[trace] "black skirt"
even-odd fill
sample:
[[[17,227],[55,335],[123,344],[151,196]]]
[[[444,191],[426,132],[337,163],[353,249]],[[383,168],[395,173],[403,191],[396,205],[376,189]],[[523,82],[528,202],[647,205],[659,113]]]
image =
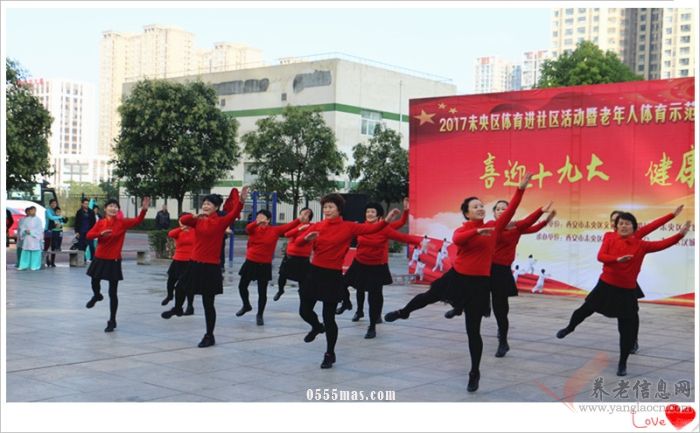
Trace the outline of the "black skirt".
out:
[[[223,293],[223,279],[220,264],[212,264],[193,261],[188,261],[189,264],[176,284],[177,289],[185,290],[185,293],[190,293],[208,295],[217,295]]]
[[[272,267],[271,263],[260,263],[251,261],[246,259],[240,269],[238,274],[244,279],[248,279],[250,281],[272,281]]]
[[[344,276],[346,286],[351,286],[358,290],[366,290],[394,283],[388,265],[389,264],[375,265],[368,265],[360,263],[355,258]]]
[[[172,261],[167,272],[169,277],[176,279],[179,279],[187,268],[189,264],[189,261],[176,260],[172,260]]]
[[[635,294],[638,299],[646,297],[640,286],[637,284],[635,291]]]
[[[490,286],[491,278],[487,276],[462,275],[452,268],[439,278],[431,283],[430,291],[436,291],[441,301],[448,303],[454,308],[458,310],[466,311],[470,314],[479,314],[484,317],[489,317],[491,312],[490,301]]]
[[[336,303],[342,298],[343,293],[346,288],[341,270],[328,269],[310,265],[308,273],[304,283],[300,285],[300,296],[304,299],[311,299],[317,301]]]
[[[492,264],[491,269],[491,295],[498,298],[517,296],[518,292],[515,280],[514,279],[513,274],[509,266],[496,264]]]
[[[279,268],[279,276],[288,280],[300,282],[305,281],[309,271],[309,257],[293,256],[285,256]]]
[[[602,314],[607,317],[614,318],[620,317],[625,318],[632,317],[637,314],[639,309],[638,302],[638,289],[626,289],[611,285],[601,280],[599,280],[596,286],[588,295],[584,301],[596,312]]]
[[[121,259],[113,260],[108,259],[94,258],[91,262],[87,270],[86,274],[95,279],[113,281],[119,281],[123,280],[123,277],[121,263]]]

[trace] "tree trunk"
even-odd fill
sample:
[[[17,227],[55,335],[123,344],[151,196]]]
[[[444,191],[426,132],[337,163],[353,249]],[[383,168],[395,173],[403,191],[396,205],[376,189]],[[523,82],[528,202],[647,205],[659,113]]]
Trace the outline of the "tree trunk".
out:
[[[293,195],[293,213],[292,217],[295,218],[296,218],[298,214],[299,194],[295,193]]]
[[[184,192],[176,197],[178,204],[178,212],[177,214],[179,219],[179,215],[181,215],[183,210],[182,211],[183,208]]]

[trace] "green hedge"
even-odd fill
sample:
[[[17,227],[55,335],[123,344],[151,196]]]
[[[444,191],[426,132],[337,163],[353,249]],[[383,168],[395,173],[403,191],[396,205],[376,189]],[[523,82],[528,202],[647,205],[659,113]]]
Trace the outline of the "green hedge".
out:
[[[156,258],[171,259],[174,253],[175,245],[174,240],[168,236],[169,230],[151,230],[148,234],[149,244],[151,248],[155,253]]]

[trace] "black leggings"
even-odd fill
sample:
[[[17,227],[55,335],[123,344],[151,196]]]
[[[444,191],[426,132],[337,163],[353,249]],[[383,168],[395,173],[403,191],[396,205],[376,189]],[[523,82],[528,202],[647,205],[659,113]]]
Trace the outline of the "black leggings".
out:
[[[419,294],[412,298],[405,307],[400,310],[402,314],[408,316],[412,312],[423,308],[428,305],[440,301],[440,295],[439,290],[434,289],[432,285],[431,288],[427,291]]]
[[[368,292],[370,323],[370,328],[374,328],[380,317],[382,312],[384,299],[383,296],[383,285],[379,285],[374,287],[368,288],[367,292]],[[365,290],[357,290],[357,312],[362,312],[365,298]]]
[[[323,304],[322,314],[324,322],[327,347],[326,352],[329,353],[334,353],[334,351],[338,336],[338,328],[335,319],[336,302],[328,302],[324,301]],[[300,295],[300,308],[299,312],[302,319],[316,329],[320,328],[321,324],[318,319],[317,315],[314,311],[314,307],[317,301],[314,299],[307,298]]]
[[[181,287],[176,285],[177,279],[173,279],[172,285],[175,291],[175,308],[183,309],[182,308],[184,304],[185,298],[187,299],[188,307],[193,305],[194,294],[191,290],[187,290]],[[172,277],[168,277],[168,296],[172,296],[171,287],[171,281]]]
[[[115,322],[116,320],[116,315],[118,307],[118,297],[117,293],[118,285],[118,280],[109,280],[109,288],[108,292],[110,300],[110,316],[109,320]],[[101,288],[100,283],[101,280],[96,278],[92,278],[91,282],[93,294],[95,296],[100,295]]]
[[[214,331],[216,319],[216,312],[214,304],[215,298],[215,294],[203,294],[202,297],[202,302],[204,311],[206,326],[206,334],[212,337]]]
[[[259,279],[257,280],[258,290],[258,310],[257,315],[262,316],[266,305],[267,297],[267,291],[268,281]],[[249,293],[248,286],[252,280],[245,278],[241,278],[239,285],[239,293],[243,302],[244,306],[250,307]]]
[[[287,278],[281,274],[280,274],[278,278],[278,290],[279,292],[283,292],[287,281]]]
[[[625,367],[630,352],[636,339],[636,333],[639,327],[639,317],[637,312],[635,315],[630,317],[618,317],[618,331],[620,336],[619,341],[620,350],[619,365]],[[566,328],[569,333],[574,331],[576,327],[595,312],[593,308],[585,301],[582,306],[573,312],[569,323]]]
[[[496,293],[492,292],[492,308],[497,322],[499,338],[506,339],[507,337],[509,326],[508,314],[509,310],[508,296],[504,294],[502,295],[496,295]]]

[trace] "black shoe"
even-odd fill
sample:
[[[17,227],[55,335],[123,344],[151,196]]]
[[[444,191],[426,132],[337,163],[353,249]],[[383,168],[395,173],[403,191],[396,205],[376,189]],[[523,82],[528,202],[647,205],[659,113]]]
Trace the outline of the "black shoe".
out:
[[[263,316],[261,315],[256,315],[256,324],[259,326],[263,326],[264,324]]]
[[[319,328],[315,328],[310,331],[304,338],[304,342],[308,343],[314,341],[314,340],[318,334],[325,333],[325,328],[323,324],[321,324]]]
[[[567,335],[572,332],[567,328],[562,328],[556,333],[556,337],[559,339],[562,339]]]
[[[332,366],[334,362],[335,364],[336,358],[334,353],[325,353],[324,355],[324,359],[320,367],[323,369],[328,369],[332,367]]]
[[[113,332],[114,330],[117,326],[116,321],[109,321],[107,322],[107,326],[104,330],[104,332]]]
[[[243,316],[246,312],[252,311],[252,307],[250,306],[246,306],[244,305],[239,311],[234,314],[238,317],[239,317]]]
[[[376,337],[376,332],[375,328],[369,327],[364,337],[366,339],[372,339]]]
[[[627,374],[627,372],[626,365],[622,366],[618,365],[617,373],[617,376],[626,376]]]
[[[495,352],[495,357],[500,358],[504,357],[505,355],[509,350],[509,346],[507,342],[507,340],[503,339],[499,341],[499,343],[498,348],[496,354]]]
[[[55,263],[52,263],[50,266],[53,268],[57,267],[56,266]]]
[[[348,311],[352,309],[352,303],[348,300],[344,300],[341,305],[341,306],[336,309],[336,315],[344,314],[342,313],[347,310],[349,310]]]
[[[387,322],[393,322],[399,318],[403,319],[407,319],[409,316],[408,314],[404,314],[402,310],[396,310],[386,314],[383,319]]]
[[[215,344],[215,339],[213,335],[205,334],[203,338],[198,345],[198,347],[202,348],[212,346]]]
[[[455,309],[451,309],[444,314],[444,317],[448,319],[451,319],[456,316],[460,316],[462,313],[462,311],[460,310]]]
[[[634,344],[629,353],[632,354],[636,354],[638,352],[639,348],[638,342],[636,341],[635,340]]]
[[[284,294],[284,290],[280,290],[274,295],[273,299],[274,301],[278,301],[283,294]]]
[[[183,315],[183,311],[182,308],[174,307],[172,309],[165,311],[161,313],[161,317],[164,319],[168,319],[175,315],[179,317]]]
[[[162,306],[164,306],[168,304],[173,298],[172,296],[166,296],[161,303]]]
[[[183,314],[185,316],[193,315],[194,313],[194,309],[192,305],[188,305],[186,308],[186,309]]]
[[[363,311],[357,311],[354,315],[351,320],[354,322],[356,322],[360,320],[360,319],[364,317],[364,315]]]
[[[99,294],[96,296],[92,295],[94,296],[86,303],[86,308],[91,309],[89,308],[93,308],[96,303],[96,302],[100,301],[104,299],[103,295]]]
[[[480,377],[480,373],[478,372],[470,372],[469,375],[469,379],[467,387],[467,391],[470,392],[474,392],[478,390]]]
[[[376,323],[379,324],[383,323],[384,322],[381,316],[381,313],[377,319]]]

